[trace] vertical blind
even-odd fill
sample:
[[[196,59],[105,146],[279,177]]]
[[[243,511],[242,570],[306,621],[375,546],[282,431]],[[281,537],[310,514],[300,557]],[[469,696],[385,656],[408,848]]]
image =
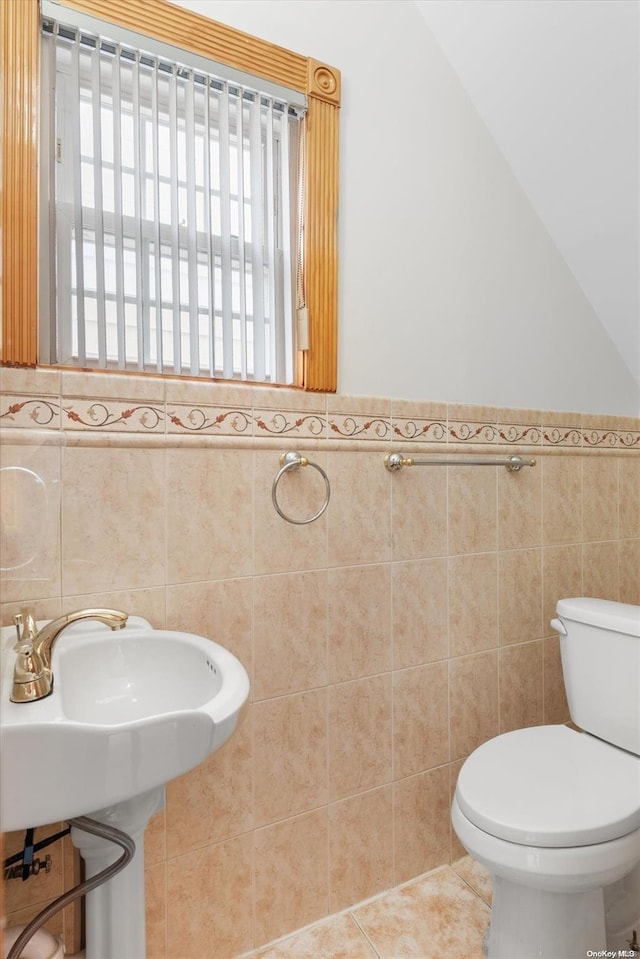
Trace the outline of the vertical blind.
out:
[[[43,141],[48,158],[43,188],[49,199],[43,242],[50,267],[41,300],[44,323],[42,361],[85,367],[128,369],[285,383],[294,381],[294,325],[299,205],[299,131],[303,107],[287,99],[101,35],[43,19]]]

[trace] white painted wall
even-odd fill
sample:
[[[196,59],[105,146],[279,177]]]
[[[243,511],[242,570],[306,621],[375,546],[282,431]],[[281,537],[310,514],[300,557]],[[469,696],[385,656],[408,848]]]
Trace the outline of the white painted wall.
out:
[[[344,393],[630,415],[640,413],[640,389],[549,235],[412,0],[174,0],[181,5],[340,68],[343,84],[341,135],[339,392]]]
[[[414,0],[485,123],[635,378],[640,377],[640,147],[640,0],[429,0]]]

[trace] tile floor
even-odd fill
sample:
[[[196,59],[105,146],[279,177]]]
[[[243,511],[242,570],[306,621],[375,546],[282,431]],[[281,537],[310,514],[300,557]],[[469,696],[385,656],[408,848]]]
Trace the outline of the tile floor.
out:
[[[419,878],[343,913],[334,916],[253,954],[253,959],[442,959],[446,957],[463,956],[467,959],[484,959],[483,941],[489,922],[492,889],[490,875],[468,856],[449,866],[442,866]]]

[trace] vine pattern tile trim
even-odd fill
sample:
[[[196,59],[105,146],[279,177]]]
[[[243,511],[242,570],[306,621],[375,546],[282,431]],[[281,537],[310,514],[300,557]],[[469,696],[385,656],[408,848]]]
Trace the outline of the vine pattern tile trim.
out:
[[[0,425],[3,427],[59,429],[61,425],[60,404],[52,398],[3,394],[1,398],[0,413]]]
[[[71,404],[62,406],[63,422],[64,427],[70,429],[81,429],[138,432],[165,432],[165,415],[164,406],[145,405],[134,405],[99,399],[94,401],[74,400]]]
[[[257,438],[298,440],[390,443],[399,442],[409,445],[434,446],[445,444],[456,447],[519,446],[587,451],[640,451],[640,421],[619,417],[593,417],[590,425],[587,416],[548,414],[552,424],[519,422],[517,409],[502,418],[510,421],[499,423],[470,419],[433,418],[433,413],[420,417],[418,408],[413,416],[362,412],[362,400],[354,402],[359,411],[349,412],[347,397],[340,413],[284,408],[271,408],[181,403],[147,402],[132,399],[80,398],[34,394],[0,394],[0,426],[10,428],[82,431],[101,433],[208,435],[249,441]]]
[[[167,409],[167,417],[166,424],[168,433],[205,433],[210,435],[231,436],[253,436],[253,418],[250,409],[227,409],[216,407],[171,404]]]

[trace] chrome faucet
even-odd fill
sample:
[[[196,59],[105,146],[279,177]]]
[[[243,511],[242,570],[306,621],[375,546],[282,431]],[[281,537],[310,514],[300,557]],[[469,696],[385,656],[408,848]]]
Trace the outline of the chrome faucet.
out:
[[[52,648],[61,633],[72,623],[87,619],[95,619],[115,630],[123,628],[127,624],[128,614],[117,610],[96,608],[75,611],[62,616],[52,621],[38,630],[32,608],[25,608],[13,618],[17,633],[17,642],[15,648],[17,655],[14,671],[12,692],[10,698],[13,703],[34,702],[49,695],[53,687],[53,676],[51,666]]]

